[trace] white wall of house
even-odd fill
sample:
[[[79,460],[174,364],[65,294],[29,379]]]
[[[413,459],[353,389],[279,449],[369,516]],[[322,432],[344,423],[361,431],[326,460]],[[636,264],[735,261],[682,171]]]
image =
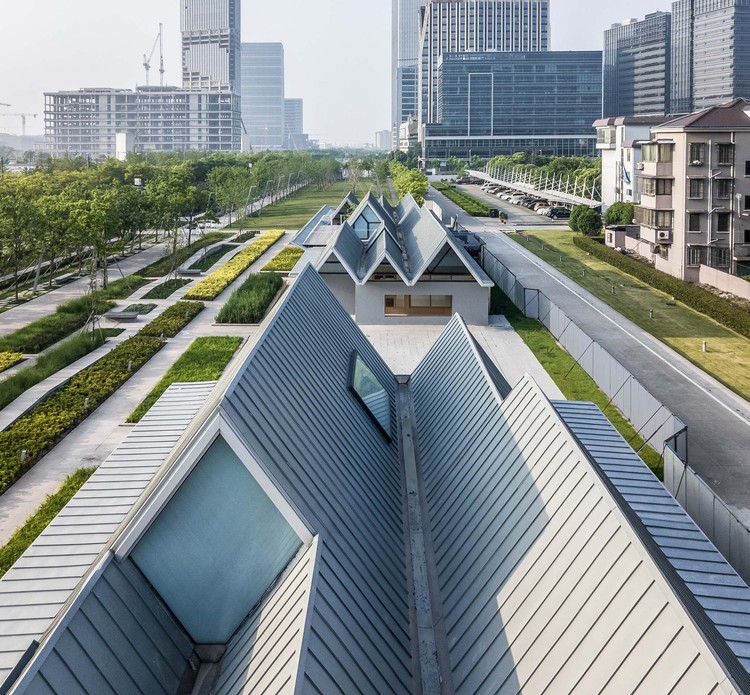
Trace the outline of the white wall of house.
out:
[[[347,274],[320,274],[323,279],[336,298],[350,315],[355,315],[355,281]]]
[[[488,325],[490,289],[481,286],[473,280],[465,282],[429,282],[419,283],[414,287],[408,287],[402,283],[394,282],[372,282],[356,287],[356,322],[361,325],[380,325],[384,324],[405,325],[443,325],[449,321],[451,317],[419,317],[415,316],[401,317],[385,315],[385,295],[452,295],[452,314],[459,313],[468,325]]]

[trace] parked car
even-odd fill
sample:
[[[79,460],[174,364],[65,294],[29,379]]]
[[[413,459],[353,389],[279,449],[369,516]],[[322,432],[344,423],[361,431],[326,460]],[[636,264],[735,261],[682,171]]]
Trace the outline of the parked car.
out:
[[[550,209],[548,215],[552,219],[566,219],[570,218],[571,212],[568,208],[562,207],[554,207]]]
[[[540,207],[536,210],[537,214],[545,216],[547,216],[551,208],[547,205],[548,206],[544,206]]]

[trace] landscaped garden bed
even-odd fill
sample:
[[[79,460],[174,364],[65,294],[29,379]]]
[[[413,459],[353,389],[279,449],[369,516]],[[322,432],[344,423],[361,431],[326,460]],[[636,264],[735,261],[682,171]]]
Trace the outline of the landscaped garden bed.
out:
[[[146,315],[155,309],[157,305],[155,304],[133,304],[126,307],[123,311],[123,313],[134,313],[142,316]]]
[[[4,372],[23,361],[24,357],[23,353],[13,352],[0,352],[0,373]]]
[[[264,234],[253,242],[249,246],[229,260],[226,264],[189,290],[185,295],[185,299],[204,300],[213,300],[238,278],[247,268],[255,262],[274,244],[286,234],[283,230],[273,230]]]
[[[285,248],[262,268],[263,271],[290,272],[293,269],[305,251],[299,247],[290,245]]]
[[[236,245],[222,244],[214,249],[209,253],[200,258],[197,262],[190,266],[190,270],[207,271],[216,264],[219,260],[230,252],[237,249]]]
[[[449,183],[443,182],[435,182],[430,185],[469,214],[476,217],[489,217],[494,208],[483,201],[468,194]],[[499,212],[499,217],[507,217],[505,213]]]
[[[195,340],[185,353],[180,357],[146,398],[127,419],[128,423],[136,423],[140,421],[171,384],[179,382],[194,382],[213,381],[219,378],[236,351],[242,343],[243,338],[235,337],[205,337]]]
[[[221,310],[216,319],[217,323],[242,324],[256,324],[261,322],[274,298],[284,284],[281,276],[273,272],[267,273],[250,275],[240,288],[236,290]]]
[[[0,434],[0,495],[16,481],[62,438],[93,412],[163,347],[161,335],[173,337],[205,307],[199,303],[181,303],[173,306],[145,327],[135,336],[121,343],[101,359],[77,374],[64,386],[44,401],[35,406]]]
[[[138,271],[138,275],[147,278],[161,277],[176,269],[186,262],[198,251],[217,242],[226,240],[228,237],[232,236],[231,233],[215,232],[211,232],[204,235],[188,246],[178,249],[176,253],[167,255],[163,258]]]

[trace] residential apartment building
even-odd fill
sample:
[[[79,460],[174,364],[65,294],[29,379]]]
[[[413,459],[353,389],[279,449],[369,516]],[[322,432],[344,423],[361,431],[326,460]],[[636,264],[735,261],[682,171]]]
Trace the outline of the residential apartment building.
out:
[[[280,150],[286,147],[285,124],[284,49],[282,43],[243,43],[241,50],[241,72],[242,118],[252,148],[256,150]]]
[[[597,133],[596,148],[602,160],[602,204],[605,209],[617,202],[640,203],[639,183],[642,169],[642,145],[649,142],[651,128],[664,122],[665,118],[655,116],[600,118],[592,124]]]
[[[468,160],[474,155],[485,158],[522,151],[559,156],[596,154],[596,137],[590,125],[601,114],[601,51],[551,52],[547,51],[519,52],[443,52],[438,63],[437,111],[434,120],[423,127],[423,158],[445,160],[452,156]]]
[[[392,138],[397,139],[399,126],[411,117],[417,117],[419,98],[420,24],[421,15],[427,0],[392,0],[392,118],[391,122]]]
[[[495,52],[530,52],[547,51],[549,47],[549,0],[429,0],[423,13],[420,32],[419,115],[420,125],[438,122],[439,67],[443,54]]]
[[[239,84],[239,58],[241,38],[241,0],[182,0],[181,5],[182,58],[183,88],[193,90],[227,91],[238,90]]]
[[[646,16],[642,21],[631,19],[615,25],[604,33],[603,69],[603,117],[646,115],[666,116],[670,112],[671,14],[663,12],[656,12]]]
[[[643,147],[642,171],[639,183],[642,204],[636,209],[636,217],[641,227],[641,243],[637,252],[654,260],[657,268],[688,281],[706,283],[732,291],[732,280],[728,275],[750,275],[750,101],[738,99],[727,104],[668,121],[652,129],[652,138]],[[740,289],[748,283],[738,280]]]
[[[133,150],[139,152],[192,150],[213,151],[239,151],[241,142],[240,104],[238,95],[228,92],[184,90],[176,87],[142,86],[135,90],[102,88],[45,93],[45,143],[42,149],[54,156],[86,156],[102,159],[117,156],[117,135]]]
[[[750,35],[750,2],[746,0],[679,0],[673,4],[672,57],[672,113],[687,113],[721,104],[738,97],[750,98],[750,47],[746,38]]]

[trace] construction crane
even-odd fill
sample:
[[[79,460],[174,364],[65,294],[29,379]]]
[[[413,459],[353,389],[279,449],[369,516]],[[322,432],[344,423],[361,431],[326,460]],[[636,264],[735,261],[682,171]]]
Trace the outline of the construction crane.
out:
[[[26,137],[26,122],[28,117],[36,118],[38,114],[26,113],[1,113],[0,117],[20,117],[22,122],[22,135]]]
[[[146,72],[146,86],[150,85],[150,74],[151,62],[158,44],[160,53],[160,66],[159,70],[160,74],[160,86],[163,86],[164,82],[164,72],[165,74],[163,55],[163,26],[160,22],[159,27],[159,31],[156,37],[152,48],[149,54],[144,54],[143,59],[143,66]]]
[[[12,106],[9,104],[0,102],[0,106],[4,106],[8,107]]]

